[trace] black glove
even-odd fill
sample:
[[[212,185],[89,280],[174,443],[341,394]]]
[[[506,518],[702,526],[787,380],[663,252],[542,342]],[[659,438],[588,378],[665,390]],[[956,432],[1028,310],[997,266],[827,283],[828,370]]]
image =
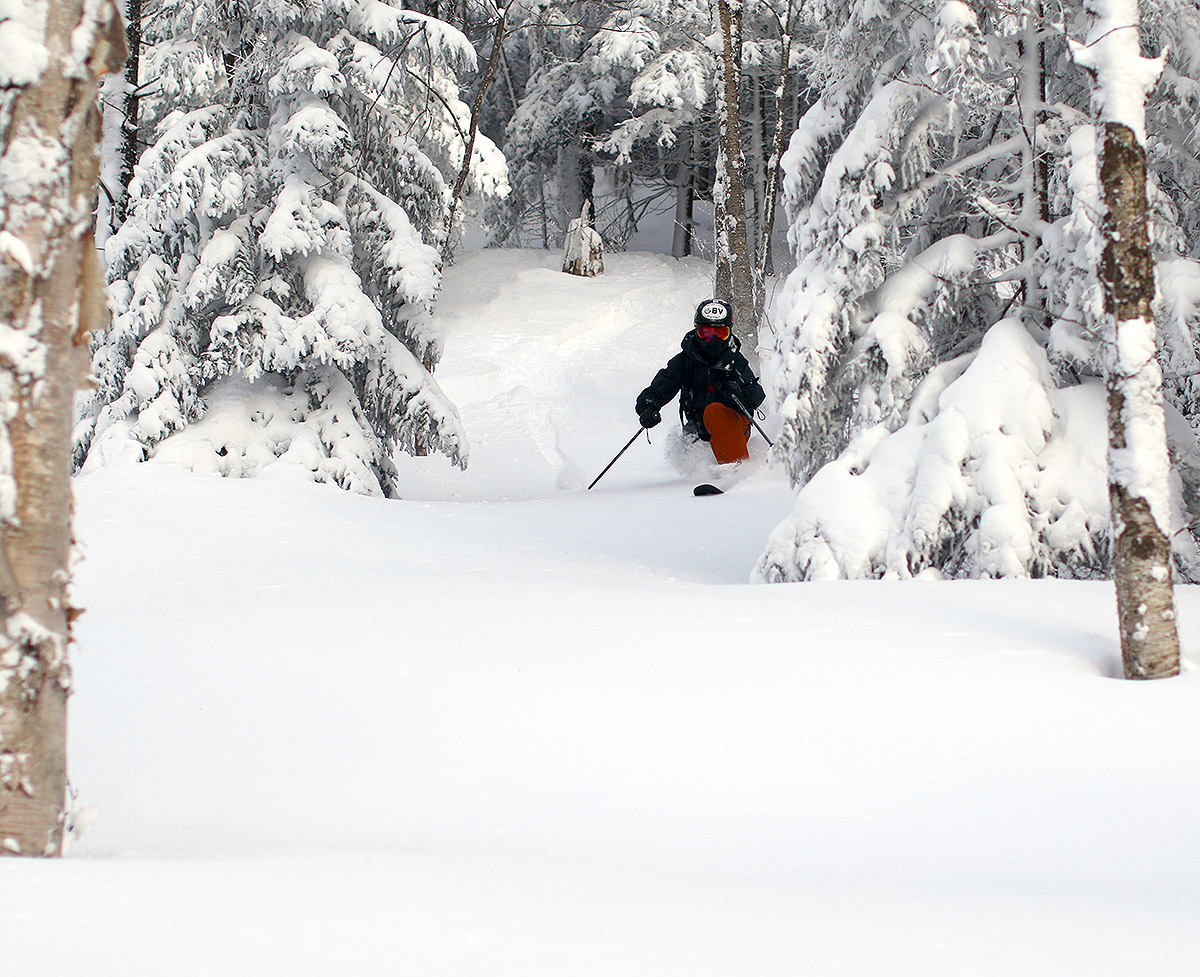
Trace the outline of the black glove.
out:
[[[652,428],[661,422],[661,415],[659,409],[652,407],[648,407],[639,412],[639,419],[643,428]]]
[[[732,406],[740,407],[743,401],[741,386],[736,381],[730,380],[726,380],[717,385],[717,391],[721,398]]]

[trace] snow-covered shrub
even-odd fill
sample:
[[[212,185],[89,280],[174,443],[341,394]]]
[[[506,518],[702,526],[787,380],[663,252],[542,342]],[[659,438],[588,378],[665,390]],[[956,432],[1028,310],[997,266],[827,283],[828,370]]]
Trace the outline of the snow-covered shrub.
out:
[[[775,530],[755,573],[763,581],[880,577],[904,579],[922,575],[976,577],[1060,576],[1085,578],[1107,574],[1110,521],[1107,487],[1107,411],[1103,381],[1097,380],[1057,389],[1047,353],[1018,320],[1005,319],[990,328],[979,350],[935,366],[913,397],[907,422],[894,433],[882,424],[863,430],[837,459],[822,467],[800,491],[792,516]],[[1200,578],[1200,556],[1191,535],[1182,529],[1176,520],[1175,554],[1190,579]],[[1184,512],[1181,481],[1175,481],[1176,513]]]
[[[107,244],[113,326],[94,347],[95,392],[82,402],[76,433],[76,464],[88,466],[158,458],[232,474],[261,470],[261,453],[238,460],[255,443],[318,479],[363,492],[395,494],[393,451],[442,451],[458,464],[466,462],[466,441],[455,411],[429,373],[442,352],[430,318],[440,280],[440,251],[449,233],[449,180],[460,168],[470,111],[458,98],[457,73],[474,66],[474,51],[460,32],[436,19],[375,0],[327,0],[247,6],[233,26],[207,1],[177,0],[164,6],[165,26],[150,62],[164,72],[164,89],[181,103],[157,122],[157,138],[139,162],[130,191],[130,217]],[[497,195],[506,191],[503,161],[489,140],[477,140],[468,194]],[[223,418],[192,438],[179,435],[219,402]],[[251,434],[269,413],[272,435],[264,441]],[[247,430],[237,433],[231,423],[241,406]]]
[[[1068,37],[1087,28],[1082,11],[1013,9],[953,2],[892,5],[857,2],[823,9],[826,45],[816,70],[829,81],[794,135],[785,162],[785,198],[798,265],[776,303],[777,341],[771,371],[784,425],[777,448],[799,490],[795,511],[773,537],[757,571],[760,579],[789,580],[821,576],[1089,574],[1107,572],[1108,505],[1104,448],[1102,294],[1097,276],[1102,213],[1087,74],[1072,59]],[[1175,414],[1172,433],[1177,564],[1189,579],[1200,579],[1191,518],[1197,493],[1197,322],[1200,312],[1195,256],[1200,245],[1184,203],[1199,171],[1182,145],[1189,100],[1196,96],[1193,43],[1172,54],[1149,111],[1152,238],[1158,260],[1160,353]],[[1195,9],[1164,0],[1149,5],[1147,43],[1166,41],[1200,18]]]

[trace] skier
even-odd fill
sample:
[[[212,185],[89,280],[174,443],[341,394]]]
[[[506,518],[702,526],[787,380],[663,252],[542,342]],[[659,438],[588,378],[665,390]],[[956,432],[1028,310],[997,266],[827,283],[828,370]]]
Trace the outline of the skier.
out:
[[[709,299],[698,305],[694,317],[694,328],[685,335],[681,343],[682,352],[674,356],[637,398],[635,408],[643,428],[651,428],[661,422],[661,409],[678,393],[680,397],[680,415],[685,434],[709,442],[717,463],[723,465],[745,461],[748,457],[747,443],[751,424],[750,414],[765,400],[765,393],[740,350],[740,343],[731,333],[732,307],[721,299]]]

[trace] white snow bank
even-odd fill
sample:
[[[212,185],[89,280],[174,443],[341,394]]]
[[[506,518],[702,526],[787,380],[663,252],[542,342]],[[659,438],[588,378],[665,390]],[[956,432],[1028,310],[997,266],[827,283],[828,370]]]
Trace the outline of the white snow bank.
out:
[[[753,479],[722,498],[696,500],[678,483],[501,503],[392,503],[281,482],[192,478],[141,465],[80,480],[82,527],[89,554],[78,583],[84,604],[73,711],[73,785],[100,817],[62,866],[0,865],[0,911],[54,925],[62,975],[321,974],[337,966],[365,975],[393,973],[397,958],[420,973],[604,974],[654,964],[656,974],[725,975],[737,960],[761,973],[1008,975],[1032,962],[1057,976],[1123,972],[1121,960],[1173,974],[1197,947],[1200,853],[1186,842],[1200,812],[1198,673],[1151,685],[1121,682],[1110,586],[1053,581],[738,586],[780,495]],[[1197,591],[1180,589],[1185,647],[1196,648]],[[15,966],[46,951],[35,926],[18,931]],[[1167,816],[1177,827],[1122,843],[1128,825],[1160,823]]]
[[[1110,524],[1107,472],[1107,405],[1100,381],[1057,390],[1045,353],[1017,320],[1005,320],[991,327],[977,355],[938,366],[916,393],[907,424],[892,435],[881,425],[864,432],[838,459],[822,468],[798,493],[792,515],[774,531],[756,571],[756,578],[769,581],[883,577],[906,578],[928,571],[966,577],[1040,576],[1060,564],[1084,579],[1102,574]],[[1195,571],[1195,551],[1185,531],[1173,536],[1178,555],[1190,573]],[[1176,483],[1173,509],[1177,530],[1184,510]]]

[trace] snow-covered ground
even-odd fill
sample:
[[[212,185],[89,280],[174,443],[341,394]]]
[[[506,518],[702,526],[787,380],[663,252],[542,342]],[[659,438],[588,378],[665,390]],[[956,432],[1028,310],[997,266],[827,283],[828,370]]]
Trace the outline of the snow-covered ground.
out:
[[[473,446],[467,473],[430,458],[405,461],[408,499],[389,503],[306,483],[278,465],[254,481],[229,481],[147,466],[78,480],[82,604],[71,734],[72,780],[88,831],[61,862],[0,861],[0,913],[7,923],[1,975],[29,977],[392,977],[796,977],[1050,977],[1193,974],[1200,953],[1200,593],[1178,592],[1189,668],[1180,679],[1148,684],[1120,682],[1113,595],[1107,584],[1052,582],[746,584],[769,531],[791,508],[787,483],[761,460],[727,495],[699,500],[668,422],[635,444],[591,493],[583,489],[637,430],[632,399],[671,353],[708,286],[705,266],[649,255],[609,255],[607,276],[590,282],[559,275],[553,254],[469,253],[449,274],[439,314],[449,337],[439,380],[461,409]]]

